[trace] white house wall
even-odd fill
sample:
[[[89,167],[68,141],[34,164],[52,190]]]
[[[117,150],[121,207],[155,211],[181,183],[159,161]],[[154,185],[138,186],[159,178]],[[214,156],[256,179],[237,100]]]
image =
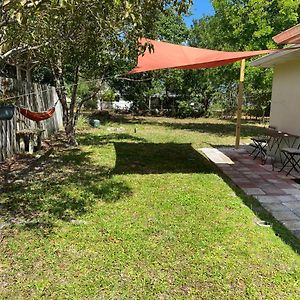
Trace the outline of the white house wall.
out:
[[[295,60],[287,63],[276,65],[274,69],[273,87],[272,96],[271,110],[270,121],[270,125],[276,127],[276,129],[281,131],[300,136],[300,60]]]

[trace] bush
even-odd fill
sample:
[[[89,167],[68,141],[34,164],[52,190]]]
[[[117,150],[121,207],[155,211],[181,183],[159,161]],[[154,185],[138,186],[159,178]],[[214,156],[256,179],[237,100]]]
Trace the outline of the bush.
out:
[[[88,119],[83,116],[79,116],[77,123],[77,127],[80,131],[81,128],[81,130],[85,129],[90,128],[90,126],[88,120]]]
[[[179,101],[176,113],[176,116],[180,118],[196,117],[200,117],[204,115],[204,110],[199,102],[189,101]]]
[[[98,107],[96,99],[93,99],[86,101],[84,104],[85,109],[90,110],[94,110],[98,109]]]

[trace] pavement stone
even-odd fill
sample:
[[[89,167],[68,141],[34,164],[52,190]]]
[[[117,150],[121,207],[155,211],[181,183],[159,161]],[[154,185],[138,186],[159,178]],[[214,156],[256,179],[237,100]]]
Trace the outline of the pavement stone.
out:
[[[293,188],[289,188],[287,189],[281,189],[287,194],[291,194],[292,195],[299,194],[300,196],[300,190]]]
[[[297,237],[299,240],[300,238],[300,230],[293,230],[292,232],[296,238]]]
[[[290,184],[287,183],[282,181],[281,183],[277,183],[276,186],[277,188],[284,189],[289,189],[290,188]]]
[[[283,202],[282,204],[292,210],[295,210],[300,209],[300,201],[296,201],[298,202]]]
[[[222,171],[231,178],[237,178],[241,175],[237,172],[229,171],[225,170]]]
[[[246,189],[253,188],[257,188],[256,184],[255,183],[251,183],[251,182],[249,183],[238,183],[238,186],[241,188],[245,191]]]
[[[275,187],[277,183],[281,183],[281,180],[277,179],[267,179],[268,182],[275,184]]]
[[[234,163],[233,165],[219,167],[232,181],[248,195],[255,197],[267,211],[268,211],[300,240],[300,184],[296,183],[293,179],[295,179],[294,174],[287,176],[285,172],[277,172],[279,169],[272,170],[272,166],[267,164],[262,166],[260,159],[253,160],[253,157],[249,156],[249,153],[244,149],[238,151],[233,149],[224,148],[219,150],[229,157]]]
[[[284,221],[281,223],[291,231],[300,231],[300,218],[298,220],[294,220]]]
[[[294,202],[296,201],[296,198],[294,196],[290,195],[278,195],[280,196],[275,196],[275,198],[279,200],[279,201],[283,203]]]
[[[261,203],[275,203],[280,204],[281,202],[280,200],[273,196],[266,195],[260,196],[262,195],[255,195],[255,198]]]
[[[245,176],[251,176],[253,173],[254,172],[244,171],[241,173]]]
[[[278,174],[278,176],[277,174],[278,178],[280,178],[284,180],[290,179],[294,179],[295,178],[289,175],[287,177],[286,174]]]
[[[260,179],[262,178],[258,175],[252,174],[245,176],[252,179]]]
[[[289,210],[289,208],[285,206],[286,205],[279,203],[281,204],[275,203],[264,203],[262,204],[264,208],[271,212],[290,211]]]
[[[244,192],[248,195],[265,195],[265,193],[262,189],[258,188],[243,188]]]
[[[238,178],[231,178],[231,180],[235,183],[251,183],[251,181],[249,179],[241,177],[236,177]]]
[[[263,180],[262,178],[261,182],[258,183],[258,186],[261,188],[275,188],[277,187],[273,184],[268,182],[263,181]]]
[[[292,211],[297,215],[300,217],[300,209],[293,209]]]
[[[292,212],[292,211],[288,209],[284,211],[271,211],[271,213],[277,220],[282,221],[298,221],[300,227],[300,220],[299,216]]]
[[[292,196],[294,197],[298,200],[300,200],[300,194],[296,194]]]
[[[240,170],[238,171],[245,172],[249,172],[252,170],[250,168],[246,167],[242,167],[238,169]]]
[[[266,188],[262,188],[262,189],[266,194],[271,195],[280,195],[284,194],[282,190],[274,187],[268,187]]]

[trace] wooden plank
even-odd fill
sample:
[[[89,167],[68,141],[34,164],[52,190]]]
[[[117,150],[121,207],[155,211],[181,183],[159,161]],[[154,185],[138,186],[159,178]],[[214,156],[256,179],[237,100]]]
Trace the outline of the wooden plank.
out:
[[[237,104],[237,116],[236,131],[236,135],[235,148],[239,150],[240,142],[241,122],[242,116],[242,108],[244,92],[244,87],[245,67],[245,60],[244,58],[241,62],[240,73],[239,89],[238,93]]]
[[[227,164],[231,165],[235,163],[227,156],[217,149],[213,148],[203,148],[199,150],[211,161],[216,164]]]

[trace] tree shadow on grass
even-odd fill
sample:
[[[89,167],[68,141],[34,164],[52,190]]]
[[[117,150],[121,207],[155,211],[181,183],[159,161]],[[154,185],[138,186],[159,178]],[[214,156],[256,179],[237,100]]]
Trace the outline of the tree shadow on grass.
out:
[[[113,203],[118,201],[131,193],[130,189],[123,181],[114,179],[111,175],[111,169],[101,166],[93,164],[89,157],[90,153],[75,149],[59,152],[53,156],[42,162],[36,167],[32,169],[24,176],[24,170],[15,170],[8,178],[8,182],[0,187],[2,191],[0,201],[0,217],[2,221],[11,224],[19,224],[22,228],[36,230],[41,233],[46,234],[50,233],[58,220],[69,221],[74,220],[84,215],[92,210],[98,202]]]
[[[211,168],[206,159],[189,144],[165,143],[114,143],[116,154],[116,164],[113,173],[116,174],[152,174],[175,173],[211,173]]]

